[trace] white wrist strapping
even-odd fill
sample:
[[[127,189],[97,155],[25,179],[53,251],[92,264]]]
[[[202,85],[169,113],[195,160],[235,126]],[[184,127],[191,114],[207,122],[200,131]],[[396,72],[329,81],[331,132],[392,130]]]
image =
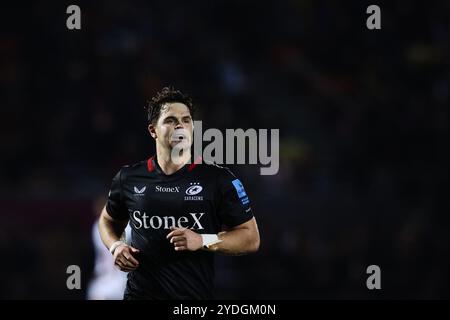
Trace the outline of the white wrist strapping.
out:
[[[202,239],[204,248],[209,248],[213,245],[224,241],[219,239],[217,234],[201,234]]]
[[[114,242],[109,249],[110,252],[113,256],[114,254],[114,252],[117,247],[123,244],[124,244],[126,243],[120,240],[115,242]]]

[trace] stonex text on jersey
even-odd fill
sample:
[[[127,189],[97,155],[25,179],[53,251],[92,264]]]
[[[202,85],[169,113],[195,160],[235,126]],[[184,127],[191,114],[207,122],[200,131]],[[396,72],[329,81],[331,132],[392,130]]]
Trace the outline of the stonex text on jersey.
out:
[[[173,216],[148,216],[145,212],[141,213],[142,212],[135,210],[132,215],[133,226],[137,229],[143,228],[146,229],[152,228],[157,229],[163,228],[168,230],[172,227],[187,228],[195,230],[203,230],[204,228],[201,223],[200,220],[205,213],[189,213],[189,217],[183,216],[176,218]]]

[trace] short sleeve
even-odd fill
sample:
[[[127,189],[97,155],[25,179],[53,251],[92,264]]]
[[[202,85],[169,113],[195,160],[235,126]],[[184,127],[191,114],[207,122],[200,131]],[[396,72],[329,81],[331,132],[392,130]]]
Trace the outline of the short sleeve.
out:
[[[112,181],[111,188],[109,192],[107,201],[106,206],[106,210],[111,217],[118,220],[125,220],[129,218],[127,210],[123,199],[122,194],[121,180],[122,170],[120,170],[115,176]]]
[[[225,225],[229,227],[233,227],[246,222],[253,218],[253,214],[250,205],[250,201],[242,183],[229,169],[223,168],[221,173],[219,175],[218,181],[220,197],[218,211],[219,216]]]

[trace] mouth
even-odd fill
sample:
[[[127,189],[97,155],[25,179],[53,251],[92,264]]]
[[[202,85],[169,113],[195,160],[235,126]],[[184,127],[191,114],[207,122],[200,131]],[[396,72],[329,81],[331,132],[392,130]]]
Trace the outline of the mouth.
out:
[[[179,130],[175,130],[170,139],[171,142],[178,142],[187,141],[187,138],[188,136],[185,129],[177,129]]]

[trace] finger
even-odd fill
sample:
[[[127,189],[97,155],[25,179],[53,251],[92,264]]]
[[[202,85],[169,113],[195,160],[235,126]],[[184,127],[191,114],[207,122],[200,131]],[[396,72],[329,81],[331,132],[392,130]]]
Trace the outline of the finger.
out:
[[[118,257],[115,262],[115,266],[116,264],[119,268],[123,268],[125,265]]]
[[[130,253],[126,252],[123,253],[125,254],[123,254],[125,258],[129,262],[134,266],[132,267],[138,266],[139,264],[139,263]]]
[[[174,230],[167,235],[167,238],[171,238],[171,237],[184,234],[185,230],[184,228],[176,228],[178,229]]]
[[[175,242],[174,245],[175,247],[186,246],[187,242],[188,241],[182,240],[181,241]]]
[[[173,236],[170,240],[171,243],[174,243],[181,240],[185,240],[186,239],[184,235],[182,236]]]
[[[133,247],[130,247],[131,251],[134,253],[139,253],[140,251],[140,250]]]
[[[129,272],[131,272],[135,270],[136,270],[137,267],[124,267],[123,266],[122,271]]]
[[[177,251],[182,251],[187,249],[188,248],[184,245],[182,246],[177,247],[179,246],[177,246],[174,248],[176,252]]]
[[[186,230],[186,228],[184,227],[177,227],[172,226],[171,225],[170,230],[174,231],[177,230]]]
[[[120,269],[118,270],[122,270],[124,267],[123,263],[120,261],[116,260],[115,265],[116,266]]]
[[[120,258],[119,256],[119,261],[122,263],[123,267],[128,268],[132,268],[137,267],[129,261],[123,256],[121,256]]]
[[[178,228],[174,230],[167,235],[167,239],[168,239],[176,235],[180,235],[184,234],[185,229],[183,228]]]
[[[137,268],[131,268],[123,267],[118,268],[121,270],[119,271],[126,272],[131,272],[135,270]]]
[[[126,272],[130,272],[136,269],[137,268],[131,268],[124,266],[122,262],[117,262],[116,265],[119,269],[120,270]]]

